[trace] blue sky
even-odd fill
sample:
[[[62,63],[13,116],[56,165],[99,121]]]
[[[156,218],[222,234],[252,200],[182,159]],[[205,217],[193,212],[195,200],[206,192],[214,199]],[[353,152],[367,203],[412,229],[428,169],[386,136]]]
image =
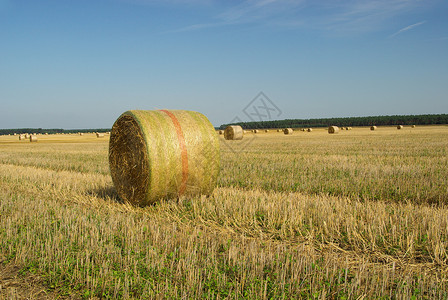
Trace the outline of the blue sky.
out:
[[[278,119],[406,114],[448,113],[448,2],[440,0],[354,0],[350,1],[320,0],[254,0],[248,1],[178,0],[0,0],[0,102],[2,110],[0,128],[34,127],[51,128],[109,128],[122,112],[131,109],[184,109],[204,113],[216,127],[237,117],[246,120],[243,110],[261,90],[282,112]]]

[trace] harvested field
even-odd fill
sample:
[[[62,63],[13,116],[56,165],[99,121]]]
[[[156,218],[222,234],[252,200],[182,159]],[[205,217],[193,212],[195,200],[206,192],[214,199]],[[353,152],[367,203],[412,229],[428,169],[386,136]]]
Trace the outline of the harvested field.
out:
[[[445,248],[448,243],[448,126],[425,126],[397,128],[390,126],[371,133],[368,126],[329,136],[326,128],[315,128],[312,134],[256,134],[251,141],[226,141],[222,135],[217,135],[221,144],[221,168],[217,186],[211,196],[195,196],[161,201],[154,205],[139,207],[124,203],[118,196],[111,179],[108,161],[109,134],[99,140],[95,134],[39,136],[39,143],[25,143],[14,136],[0,136],[0,298],[48,295],[52,298],[72,296],[76,298],[231,298],[255,298],[404,299],[446,299],[448,295],[448,255]]]

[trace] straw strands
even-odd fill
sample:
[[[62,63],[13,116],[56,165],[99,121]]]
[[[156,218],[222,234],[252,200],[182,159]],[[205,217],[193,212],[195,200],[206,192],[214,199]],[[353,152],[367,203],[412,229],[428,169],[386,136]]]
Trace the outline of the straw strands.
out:
[[[215,188],[220,167],[220,160],[219,139],[213,126],[205,116],[197,112],[178,110],[169,110],[151,111],[134,110],[123,113],[114,123],[111,134],[109,146],[109,164],[113,181],[119,195],[124,200],[139,205],[145,205],[156,202],[162,198],[173,198],[185,195],[204,194],[210,194]]]

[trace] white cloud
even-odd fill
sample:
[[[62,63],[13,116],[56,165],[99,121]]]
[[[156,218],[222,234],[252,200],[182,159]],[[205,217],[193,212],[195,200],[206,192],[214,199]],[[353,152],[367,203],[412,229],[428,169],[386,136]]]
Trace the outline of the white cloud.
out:
[[[399,30],[390,36],[391,38],[396,36],[397,35],[409,30],[410,30],[418,26],[422,25],[427,22],[426,21],[423,21],[416,23],[403,28]]]
[[[422,0],[351,0],[345,1],[323,0],[247,0],[235,5],[230,5],[226,2],[221,12],[211,17],[215,21],[190,25],[172,31],[176,32],[196,30],[212,27],[240,24],[256,24],[267,26],[305,27],[330,32],[364,32],[375,31],[386,25],[388,21],[400,14],[404,14],[418,8],[422,5]],[[212,3],[206,0],[196,0],[198,4],[202,1]],[[168,0],[174,2],[184,2],[180,0]],[[158,1],[156,0],[139,0],[143,1]]]

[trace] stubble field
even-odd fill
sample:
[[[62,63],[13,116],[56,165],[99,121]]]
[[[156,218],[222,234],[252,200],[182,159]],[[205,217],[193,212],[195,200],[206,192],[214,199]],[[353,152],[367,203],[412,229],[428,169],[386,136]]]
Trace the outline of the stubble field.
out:
[[[0,298],[140,298],[275,299],[279,298],[334,299],[448,299],[448,126],[424,126],[415,128],[380,127],[375,131],[359,127],[330,136],[323,128],[309,132],[295,132],[290,137],[276,132],[247,134],[242,141],[226,141],[221,137],[221,172],[213,195],[162,201],[155,205],[142,208],[120,202],[113,186],[108,166],[108,137],[65,135],[39,136],[39,142],[20,141],[14,136],[0,137]]]

